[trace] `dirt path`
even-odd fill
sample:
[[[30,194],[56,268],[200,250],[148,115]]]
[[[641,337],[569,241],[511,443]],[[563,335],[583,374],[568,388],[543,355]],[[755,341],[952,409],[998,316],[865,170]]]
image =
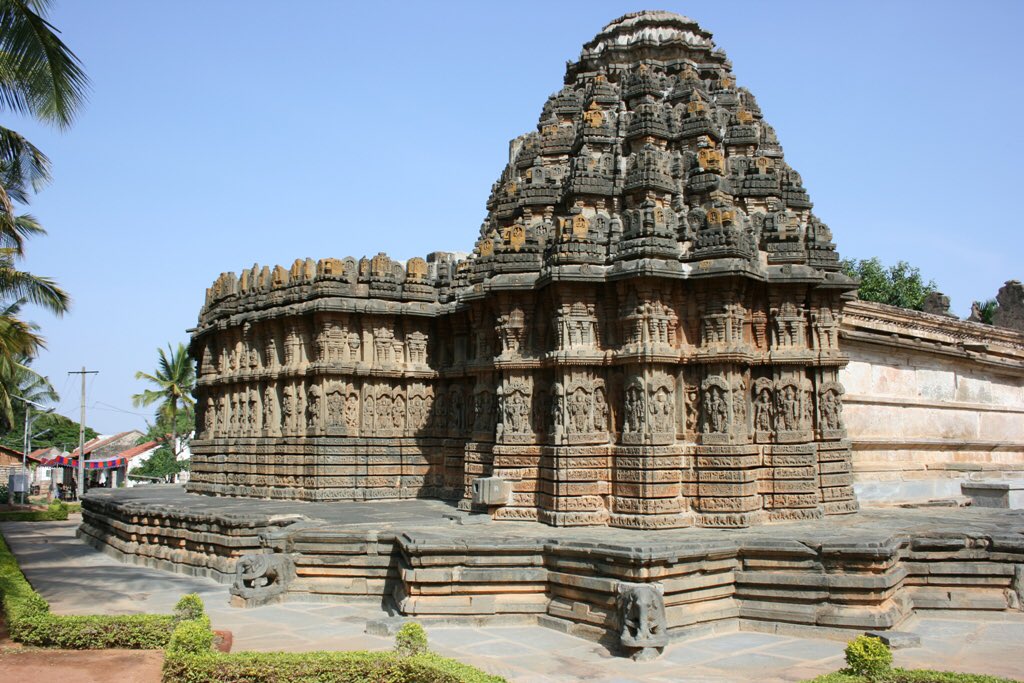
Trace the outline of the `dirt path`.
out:
[[[0,647],[0,683],[23,683],[27,681],[56,681],[60,683],[159,683],[163,652],[158,650],[141,651],[123,650],[65,650]]]
[[[10,639],[4,620],[0,616],[0,683],[24,683],[28,681],[54,681],[62,683],[159,683],[163,656],[163,650],[61,650],[24,647]]]

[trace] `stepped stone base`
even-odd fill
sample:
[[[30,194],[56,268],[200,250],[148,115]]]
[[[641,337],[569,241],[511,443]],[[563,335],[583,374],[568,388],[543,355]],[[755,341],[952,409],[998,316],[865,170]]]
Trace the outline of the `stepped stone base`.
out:
[[[363,503],[311,503],[230,499],[189,494],[174,486],[92,492],[84,500],[80,538],[126,561],[233,583],[236,604],[251,605],[267,601],[373,599],[419,621],[533,621],[613,646],[625,641],[622,593],[651,584],[650,609],[664,618],[665,637],[673,639],[741,623],[747,628],[819,628],[825,633],[894,629],[916,609],[1019,610],[1024,596],[1024,511],[960,508],[868,510],[840,517],[732,530],[670,529],[651,532],[604,528],[555,529],[536,522],[455,523],[461,513],[445,502],[428,500]]]

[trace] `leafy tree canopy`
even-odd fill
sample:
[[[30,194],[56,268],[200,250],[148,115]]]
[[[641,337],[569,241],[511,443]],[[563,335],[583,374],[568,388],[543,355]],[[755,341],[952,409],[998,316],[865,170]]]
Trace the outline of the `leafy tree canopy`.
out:
[[[32,449],[47,447],[54,447],[70,451],[77,447],[79,443],[79,423],[59,414],[51,413],[39,415],[33,422],[33,433],[46,432],[32,439]],[[20,451],[23,447],[23,433],[24,407],[19,401],[14,407],[14,427],[2,433],[0,437],[0,444]],[[87,441],[98,436],[98,432],[86,426],[85,437]]]
[[[934,279],[924,282],[918,268],[902,260],[893,266],[885,267],[878,257],[868,259],[845,259],[840,262],[844,273],[860,280],[859,295],[861,299],[916,310],[922,310],[924,301],[928,294],[937,289]]]
[[[191,407],[178,411],[175,417],[176,429],[172,428],[171,417],[162,411],[157,412],[155,424],[147,424],[147,430],[144,436],[140,438],[139,444],[151,441],[156,441],[170,446],[172,434],[177,434],[179,439],[183,441],[183,446],[187,444],[187,438],[194,431],[195,425],[194,413]]]
[[[180,472],[189,469],[189,460],[180,461],[176,459],[169,446],[165,445],[160,447],[139,467],[131,470],[130,474],[157,478],[167,481],[171,481],[172,477]]]

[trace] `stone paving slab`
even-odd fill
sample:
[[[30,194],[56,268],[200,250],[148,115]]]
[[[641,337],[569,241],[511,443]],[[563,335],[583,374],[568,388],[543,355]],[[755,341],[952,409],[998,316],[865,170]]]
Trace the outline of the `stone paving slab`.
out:
[[[248,609],[230,608],[228,589],[210,579],[183,576],[118,562],[75,539],[76,520],[45,523],[6,522],[0,528],[30,581],[59,614],[168,612],[183,592],[198,592],[205,601],[215,627],[234,631],[235,649],[303,651],[314,650],[390,649],[394,639],[363,634],[366,621],[384,617],[378,605],[368,602],[330,604],[294,602]],[[604,647],[538,626],[440,627],[430,625],[427,630],[432,647],[440,653],[503,676],[516,683],[587,681],[591,683],[678,681],[720,683],[755,680],[767,683],[798,681],[841,668],[843,643],[832,640],[740,631],[722,633],[671,644],[660,658],[644,663],[613,656]],[[894,652],[895,665],[958,670],[1020,678],[1024,676],[1024,612],[935,612],[921,613],[901,625],[901,630],[919,634],[923,646]]]

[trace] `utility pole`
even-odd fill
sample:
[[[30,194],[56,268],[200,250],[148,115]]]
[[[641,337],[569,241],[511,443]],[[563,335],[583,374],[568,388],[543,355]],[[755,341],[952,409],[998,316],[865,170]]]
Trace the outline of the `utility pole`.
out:
[[[77,496],[80,501],[85,492],[84,465],[85,455],[84,451],[85,435],[86,405],[86,375],[91,374],[98,374],[98,371],[88,371],[84,365],[80,371],[69,371],[68,374],[81,374],[81,403],[80,424],[79,447],[77,492]]]
[[[32,405],[42,410],[45,407],[38,403],[18,396],[10,396],[13,398],[24,403],[25,407],[24,437],[23,440],[22,484],[25,489],[22,493],[22,504],[27,503],[30,487],[28,479],[27,460],[27,456],[30,449],[31,439],[31,425],[30,414]],[[53,412],[52,408],[45,412]]]

